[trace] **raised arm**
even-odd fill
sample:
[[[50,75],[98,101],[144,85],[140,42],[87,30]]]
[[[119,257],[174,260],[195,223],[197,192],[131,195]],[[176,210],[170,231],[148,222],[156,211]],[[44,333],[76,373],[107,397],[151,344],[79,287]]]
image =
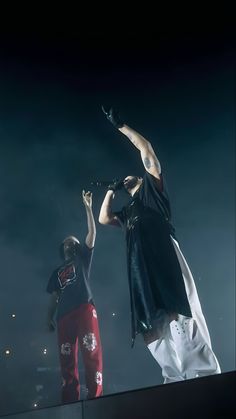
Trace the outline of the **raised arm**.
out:
[[[140,152],[142,161],[144,165],[145,170],[158,179],[160,179],[161,170],[161,166],[159,161],[156,155],[150,142],[146,139],[139,133],[122,122],[118,115],[114,112],[112,108],[108,111],[102,108],[108,120],[121,132],[125,135]]]
[[[159,161],[156,155],[150,142],[146,139],[140,134],[125,124],[123,127],[119,128],[119,131],[123,133],[132,143],[140,152],[142,161],[144,166],[145,170],[155,177],[159,179],[160,179],[161,170],[161,166]]]
[[[106,194],[101,207],[99,217],[99,223],[106,225],[110,224],[111,225],[118,226],[122,226],[121,225],[117,217],[112,211],[112,202],[114,198],[115,194],[115,192],[123,187],[123,181],[119,181],[110,186]]]
[[[88,231],[85,241],[85,242],[89,249],[94,247],[94,245],[96,237],[96,227],[93,214],[92,207],[92,193],[88,191],[89,192],[85,192],[83,189],[82,193],[82,197],[86,212],[87,217],[87,221]]]

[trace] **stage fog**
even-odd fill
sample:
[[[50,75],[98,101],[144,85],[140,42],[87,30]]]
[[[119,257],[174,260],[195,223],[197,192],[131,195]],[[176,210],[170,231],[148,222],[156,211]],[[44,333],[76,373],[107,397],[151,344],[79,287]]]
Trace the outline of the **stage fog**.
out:
[[[61,380],[56,333],[48,333],[46,319],[49,296],[45,290],[52,271],[60,264],[59,245],[66,236],[73,235],[83,242],[87,232],[86,217],[81,195],[83,189],[93,193],[93,208],[97,229],[97,234],[90,280],[99,320],[104,362],[103,379],[105,395],[139,388],[162,384],[161,370],[147,349],[141,336],[136,337],[135,345],[131,349],[131,325],[129,292],[127,276],[125,238],[122,229],[100,225],[97,219],[106,190],[105,186],[95,187],[91,182],[124,178],[128,175],[143,176],[144,170],[138,151],[104,118],[101,105],[114,105],[127,123],[150,140],[160,160],[168,185],[176,234],[193,273],[215,353],[224,372],[234,370],[235,336],[234,303],[234,119],[232,51],[230,45],[216,44],[214,39],[194,39],[181,42],[162,40],[148,49],[129,44],[122,55],[120,50],[112,56],[98,44],[75,48],[73,43],[59,39],[45,43],[39,36],[34,39],[7,39],[1,51],[0,62],[0,168],[1,178],[0,241],[1,263],[0,322],[1,335],[0,354],[0,384],[1,400],[0,415],[59,404]],[[118,210],[130,199],[122,190],[114,201],[114,208]],[[79,366],[82,394],[85,394],[84,366],[80,356]]]

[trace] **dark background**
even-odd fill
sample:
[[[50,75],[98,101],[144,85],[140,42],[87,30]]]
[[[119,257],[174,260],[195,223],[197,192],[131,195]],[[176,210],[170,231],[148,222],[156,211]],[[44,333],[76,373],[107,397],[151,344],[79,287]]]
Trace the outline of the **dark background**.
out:
[[[66,33],[41,31],[1,33],[0,50],[0,242],[1,264],[0,321],[0,414],[30,409],[37,403],[38,407],[60,403],[60,375],[55,334],[47,333],[45,324],[48,296],[45,291],[49,276],[59,262],[58,245],[66,235],[75,234],[82,241],[86,234],[86,220],[81,198],[82,188],[93,190],[94,213],[97,220],[104,193],[104,189],[91,187],[90,182],[94,180],[107,180],[132,174],[142,175],[143,169],[139,154],[129,141],[112,127],[101,112],[101,104],[115,106],[128,124],[150,140],[161,162],[169,187],[177,236],[194,275],[196,284],[211,336],[214,350],[224,372],[235,369],[234,234],[234,191],[235,187],[234,162],[235,113],[234,94],[234,44],[231,32],[201,33],[173,31],[160,33],[150,32],[146,38],[128,33],[125,40],[117,36],[108,42],[108,37],[95,32],[83,37],[74,30],[67,29]],[[99,316],[104,358],[104,393],[108,394],[162,383],[161,371],[139,337],[131,350],[129,299],[126,269],[124,237],[121,230],[97,224],[97,239],[91,275],[92,287]],[[127,198],[122,193],[114,203],[118,209]],[[84,382],[82,362],[80,366],[82,385]]]

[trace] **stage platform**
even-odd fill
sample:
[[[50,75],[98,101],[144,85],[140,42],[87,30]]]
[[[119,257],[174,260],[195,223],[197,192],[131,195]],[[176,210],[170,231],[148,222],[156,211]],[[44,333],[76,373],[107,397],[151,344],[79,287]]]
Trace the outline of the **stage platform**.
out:
[[[30,411],[1,417],[11,419],[153,419],[208,419],[215,418],[224,419],[235,418],[236,382],[236,376],[235,372],[229,372],[218,375],[206,377],[170,384],[142,389],[106,396],[91,400],[77,402],[68,405],[58,406]]]

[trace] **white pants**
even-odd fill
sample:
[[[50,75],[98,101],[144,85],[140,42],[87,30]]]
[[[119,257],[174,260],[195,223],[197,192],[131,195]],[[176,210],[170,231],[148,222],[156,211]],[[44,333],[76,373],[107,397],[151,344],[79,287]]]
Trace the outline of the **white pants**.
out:
[[[221,372],[219,364],[215,355],[211,347],[211,342],[205,319],[202,312],[201,307],[192,275],[190,270],[177,242],[172,238],[173,243],[180,265],[185,285],[186,292],[192,313],[193,318],[188,318],[178,314],[178,320],[174,320],[170,323],[167,322],[161,337],[147,346],[149,350],[162,369],[162,374],[164,378],[164,383],[173,382],[208,375],[216,374]]]

